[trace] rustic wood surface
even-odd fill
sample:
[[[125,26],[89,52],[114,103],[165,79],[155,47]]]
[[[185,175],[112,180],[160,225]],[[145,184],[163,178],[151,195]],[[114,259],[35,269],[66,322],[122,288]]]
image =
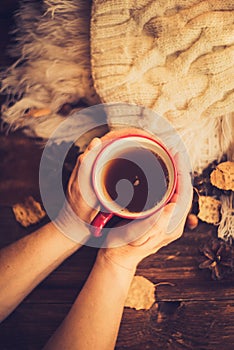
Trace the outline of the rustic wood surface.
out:
[[[186,231],[181,239],[160,250],[157,254],[147,258],[138,267],[137,274],[145,276],[156,284],[156,302],[149,311],[137,311],[125,308],[116,348],[120,350],[166,349],[170,350],[185,349],[232,350],[234,342],[234,276],[232,275],[221,281],[211,281],[209,270],[199,270],[198,265],[200,260],[199,247],[214,233],[211,226],[202,224],[193,232]],[[40,349],[63,319],[83,285],[92,267],[97,252],[95,248],[84,247],[66,261],[33,291],[25,300],[0,326],[0,350],[35,350]],[[38,180],[38,169],[42,148],[33,140],[28,139],[20,132],[7,135],[0,133],[0,248],[5,246],[28,234],[46,222],[47,218],[38,225],[27,229],[23,228],[15,221],[11,208],[12,204],[31,194],[36,198],[40,199]],[[12,23],[11,13],[17,6],[17,1],[8,1],[0,8],[0,48],[2,53],[0,61],[2,67],[9,63],[9,59],[5,53],[6,45],[9,40],[7,33]]]

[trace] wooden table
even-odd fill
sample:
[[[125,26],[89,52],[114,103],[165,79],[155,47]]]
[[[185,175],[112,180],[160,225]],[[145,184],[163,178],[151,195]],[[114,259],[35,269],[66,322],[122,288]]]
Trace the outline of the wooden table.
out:
[[[210,225],[200,224],[198,228],[193,232],[186,231],[181,239],[160,250],[158,253],[147,258],[138,267],[137,274],[147,277],[155,284],[159,284],[156,289],[156,297],[157,301],[149,311],[141,311],[125,308],[116,348],[133,350],[154,349],[172,350],[181,349],[192,349],[229,350],[233,349],[234,339],[234,276],[232,275],[221,281],[211,281],[209,270],[199,270],[198,265],[200,260],[199,247],[213,234]],[[84,247],[66,261],[33,291],[25,300],[0,326],[0,350],[33,350],[40,349],[64,318],[88,276],[96,256],[96,248]],[[39,200],[38,169],[42,149],[32,140],[28,139],[20,133],[6,135],[0,134],[0,247],[7,245],[28,234],[47,221],[46,219],[36,226],[24,229],[15,220],[10,206],[28,195],[32,195]],[[7,41],[6,30],[11,22],[11,18],[6,18],[6,13],[11,13],[18,1],[6,1],[7,7],[0,9],[1,33],[0,47],[3,53]],[[9,60],[4,54],[1,58],[1,65],[5,65]]]

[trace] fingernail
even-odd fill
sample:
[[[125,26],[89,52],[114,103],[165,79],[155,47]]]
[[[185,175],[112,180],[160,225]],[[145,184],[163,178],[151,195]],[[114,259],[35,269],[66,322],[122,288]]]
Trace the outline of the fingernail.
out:
[[[101,144],[101,139],[97,137],[95,137],[92,142],[93,144],[97,145]]]
[[[95,137],[91,142],[89,146],[88,147],[89,150],[94,148],[100,145],[101,143],[101,142],[100,138]]]

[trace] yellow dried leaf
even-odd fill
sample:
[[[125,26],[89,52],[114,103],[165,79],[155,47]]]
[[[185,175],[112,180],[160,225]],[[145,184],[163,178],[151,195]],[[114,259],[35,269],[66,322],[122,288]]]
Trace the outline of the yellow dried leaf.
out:
[[[143,309],[148,310],[155,302],[155,285],[150,281],[144,277],[142,276],[134,276],[133,280],[131,284],[127,298],[125,302],[125,307],[128,307],[133,308],[137,310]]]

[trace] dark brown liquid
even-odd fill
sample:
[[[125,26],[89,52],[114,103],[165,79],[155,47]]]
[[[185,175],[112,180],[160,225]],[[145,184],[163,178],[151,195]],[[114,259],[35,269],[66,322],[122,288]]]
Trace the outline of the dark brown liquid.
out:
[[[152,208],[163,199],[168,187],[169,178],[168,177],[168,171],[164,162],[160,157],[149,150],[142,148],[137,149],[133,149],[120,154],[115,159],[108,161],[104,167],[104,186],[107,193],[119,206],[126,209],[131,212],[141,212]]]

